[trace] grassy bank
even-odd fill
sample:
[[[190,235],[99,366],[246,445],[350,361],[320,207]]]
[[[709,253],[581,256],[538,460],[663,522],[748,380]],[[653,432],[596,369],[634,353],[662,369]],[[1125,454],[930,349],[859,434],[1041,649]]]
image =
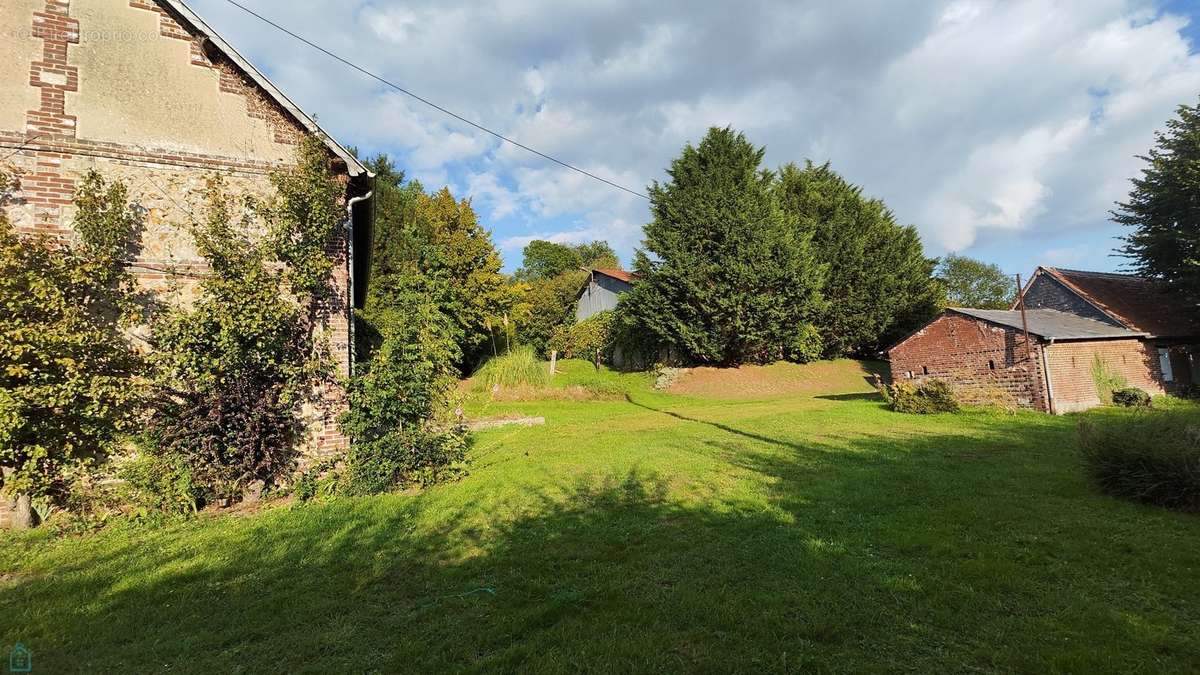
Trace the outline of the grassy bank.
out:
[[[424,492],[273,509],[257,515],[206,517],[160,529],[117,528],[83,539],[47,540],[35,535],[0,539],[0,644],[24,643],[34,652],[35,669],[211,672],[520,670],[543,672],[876,670],[961,671],[1189,671],[1200,661],[1200,518],[1102,497],[1088,484],[1073,450],[1075,420],[1034,414],[908,417],[890,412],[853,376],[825,393],[732,399],[653,392],[650,376],[596,372],[587,364],[568,362],[554,386],[600,386],[621,393],[592,400],[472,401],[474,413],[543,415],[546,426],[481,432],[467,479]]]

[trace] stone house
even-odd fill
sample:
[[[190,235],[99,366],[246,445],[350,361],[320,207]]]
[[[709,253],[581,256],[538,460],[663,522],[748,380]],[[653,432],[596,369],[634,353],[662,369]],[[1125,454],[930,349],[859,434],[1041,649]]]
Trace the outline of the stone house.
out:
[[[968,403],[1008,403],[1045,412],[1064,413],[1086,409],[1101,404],[1095,374],[1097,368],[1153,395],[1178,392],[1191,382],[1192,347],[1200,342],[1187,309],[1178,307],[1157,281],[1131,276],[1040,267],[1024,290],[1025,317],[1017,304],[1010,310],[949,309],[888,350],[893,381],[920,381],[931,378],[950,381],[960,399]]]
[[[20,188],[5,211],[19,232],[69,236],[73,213],[72,196],[78,179],[93,168],[108,180],[121,180],[146,218],[140,253],[129,265],[143,287],[171,298],[186,294],[206,268],[184,227],[202,210],[207,177],[221,173],[229,190],[258,196],[271,194],[270,172],[293,161],[298,141],[306,134],[317,134],[327,145],[331,166],[345,187],[346,221],[329,236],[327,252],[336,262],[331,281],[335,299],[322,309],[322,320],[339,372],[349,374],[352,361],[351,310],[365,298],[373,208],[371,203],[372,175],[351,153],[324,134],[314,122],[180,0],[3,0],[0,26],[0,158],[19,173]],[[321,391],[323,404],[303,411],[310,432],[305,454],[311,457],[333,454],[348,446],[335,421],[344,406],[344,391]]]
[[[633,273],[618,269],[597,268],[588,270],[589,274],[587,282],[581,289],[577,298],[575,315],[577,321],[582,321],[600,312],[616,309],[619,296],[631,290],[634,277]]]

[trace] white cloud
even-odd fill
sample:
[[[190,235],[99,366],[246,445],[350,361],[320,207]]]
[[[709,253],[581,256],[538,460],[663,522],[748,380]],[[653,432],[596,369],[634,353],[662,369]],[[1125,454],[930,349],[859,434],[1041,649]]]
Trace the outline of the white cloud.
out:
[[[768,164],[824,159],[872,195],[885,199],[901,221],[915,224],[933,253],[990,242],[1062,237],[1109,228],[1106,211],[1125,194],[1154,133],[1181,103],[1194,103],[1200,88],[1200,62],[1181,33],[1190,19],[1161,12],[1153,0],[934,0],[916,3],[869,0],[823,3],[758,0],[748,3],[699,3],[671,0],[648,4],[622,0],[515,0],[483,5],[455,0],[297,0],[284,12],[261,8],[281,22],[410,89],[495,130],[637,191],[658,179],[686,142],[694,142],[712,125],[732,125],[766,148]],[[496,239],[511,247],[534,236],[574,241],[593,236],[608,239],[628,256],[649,213],[644,201],[497,141],[248,21],[218,0],[193,0],[198,9],[339,137],[366,148],[400,153],[402,168],[425,181],[448,180],[469,192],[498,228]]]

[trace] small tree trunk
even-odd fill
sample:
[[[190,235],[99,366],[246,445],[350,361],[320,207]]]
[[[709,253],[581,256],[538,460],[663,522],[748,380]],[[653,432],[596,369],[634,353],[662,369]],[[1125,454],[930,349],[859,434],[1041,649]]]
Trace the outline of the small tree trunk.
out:
[[[549,367],[551,376],[552,376],[556,373],[557,350],[552,350],[551,354],[550,365]]]
[[[12,530],[26,530],[34,527],[34,521],[30,495],[26,494],[21,494],[16,496],[14,503],[14,508],[12,516]]]
[[[11,510],[9,528],[15,530],[23,530],[31,528],[34,524],[31,500],[29,494],[18,494],[10,500],[5,499],[6,504]],[[15,473],[15,468],[8,466],[0,467],[0,475],[4,480],[7,484]]]

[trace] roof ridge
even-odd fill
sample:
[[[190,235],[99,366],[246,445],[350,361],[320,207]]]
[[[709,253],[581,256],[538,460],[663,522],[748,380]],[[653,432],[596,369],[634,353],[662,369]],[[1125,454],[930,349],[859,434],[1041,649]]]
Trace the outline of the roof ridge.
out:
[[[1133,280],[1151,282],[1157,281],[1155,279],[1141,275],[1116,272],[1105,272],[1056,267],[1049,267],[1047,268],[1061,273],[1099,277],[1112,277],[1129,280]]]

